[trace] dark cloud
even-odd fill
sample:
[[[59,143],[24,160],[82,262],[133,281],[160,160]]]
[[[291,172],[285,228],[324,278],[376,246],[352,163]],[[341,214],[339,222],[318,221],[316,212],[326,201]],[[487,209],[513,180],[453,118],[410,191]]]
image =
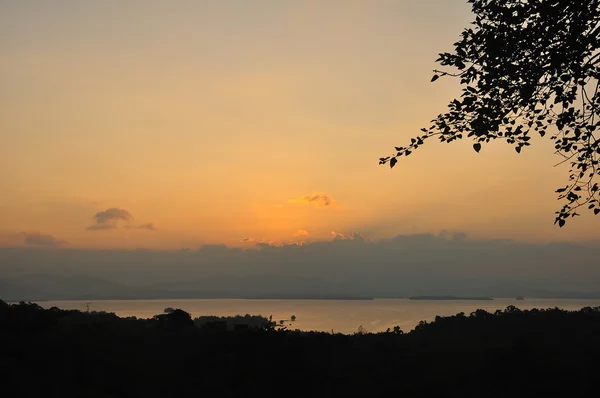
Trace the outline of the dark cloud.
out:
[[[251,237],[243,237],[240,241],[240,242],[247,243],[254,243],[255,241],[255,239]]]
[[[90,226],[89,225],[86,229],[91,231],[100,230],[107,230],[116,229],[117,227],[116,223],[108,223],[106,224],[94,224]]]
[[[123,221],[127,222],[134,220],[133,216],[125,209],[115,208],[110,208],[96,213],[93,217],[96,223],[87,227],[87,230],[107,230],[116,229],[118,226],[118,222]],[[153,230],[155,226],[151,223],[147,223],[133,228]],[[126,228],[132,228],[131,226],[126,226]]]
[[[325,294],[334,291],[340,295],[354,295],[374,297],[398,297],[414,295],[441,295],[511,297],[555,297],[575,293],[579,294],[600,293],[600,269],[597,265],[600,254],[600,244],[552,243],[538,243],[496,240],[477,240],[459,233],[400,235],[390,239],[375,241],[344,231],[335,233],[336,239],[309,242],[305,244],[274,244],[257,240],[246,249],[229,248],[223,245],[203,246],[202,250],[180,251],[59,250],[0,248],[0,280],[16,275],[45,274],[68,275],[79,272],[133,286],[161,285],[169,281],[168,291],[184,291],[217,292],[224,297],[246,297],[252,294]],[[320,283],[302,282],[298,278],[311,278],[323,281],[332,289],[316,290]],[[51,245],[52,240],[33,238],[30,243]],[[259,284],[249,283],[247,278],[255,277],[268,278]],[[274,278],[286,278],[294,282],[284,286]]]
[[[24,243],[29,246],[52,247],[57,247],[62,245],[67,244],[67,242],[56,238],[54,236],[41,234],[37,233],[26,233],[24,231],[21,235],[24,239]]]
[[[125,226],[125,228],[130,229],[144,229],[152,231],[156,229],[154,223],[147,223],[136,226],[129,226],[131,225]]]
[[[127,221],[133,220],[132,216],[127,210],[116,208],[110,208],[106,210],[96,213],[93,218],[94,218],[97,224],[104,224],[110,222],[115,222],[120,220]]]
[[[309,204],[313,204],[318,207],[339,207],[339,205],[329,194],[325,193],[313,193],[311,194],[302,196],[288,200],[288,203]]]

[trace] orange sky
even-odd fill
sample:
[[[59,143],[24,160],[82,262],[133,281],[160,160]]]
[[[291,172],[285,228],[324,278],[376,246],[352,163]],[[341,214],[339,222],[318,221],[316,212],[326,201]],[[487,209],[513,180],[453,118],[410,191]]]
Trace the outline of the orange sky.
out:
[[[233,246],[248,246],[257,241],[276,242],[331,239],[331,231],[346,234],[358,232],[374,240],[403,233],[462,231],[473,237],[571,241],[595,239],[598,219],[587,213],[560,230],[552,225],[555,211],[560,207],[553,192],[568,179],[567,167],[553,168],[558,160],[549,141],[538,139],[520,155],[502,141],[486,146],[477,155],[467,140],[449,145],[430,142],[409,158],[401,160],[393,171],[376,163],[396,145],[403,145],[447,105],[460,88],[447,78],[429,84],[438,53],[449,49],[471,17],[465,1],[297,1],[141,2],[120,1],[2,2],[0,10],[0,245],[23,245],[30,236],[54,237],[54,243],[71,247],[181,248],[221,242]],[[132,218],[114,218],[96,229],[94,216],[109,209],[124,209]]]

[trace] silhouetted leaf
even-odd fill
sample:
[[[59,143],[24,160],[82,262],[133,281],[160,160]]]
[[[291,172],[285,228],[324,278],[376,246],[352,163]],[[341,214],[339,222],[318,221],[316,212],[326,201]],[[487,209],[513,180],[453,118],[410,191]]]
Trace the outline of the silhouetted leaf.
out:
[[[389,164],[390,164],[390,168],[393,168],[397,162],[397,160],[394,156],[392,159],[391,157]]]
[[[428,137],[435,136],[442,142],[450,143],[464,137],[477,137],[473,149],[479,153],[482,143],[497,139],[503,139],[520,153],[523,147],[531,145],[530,137],[535,133],[544,138],[550,126],[558,132],[549,137],[560,159],[556,162],[570,167],[567,187],[557,191],[564,204],[555,223],[562,226],[566,218],[573,215],[581,203],[589,203],[600,196],[600,190],[593,188],[592,180],[600,175],[600,144],[592,135],[600,126],[600,91],[591,88],[598,80],[600,44],[599,36],[600,0],[591,0],[575,2],[566,0],[540,0],[536,1],[506,0],[501,1],[469,0],[475,17],[473,23],[461,33],[451,52],[441,53],[436,61],[443,67],[458,68],[459,71],[434,70],[433,82],[443,76],[455,77],[463,87],[460,97],[449,101],[447,112],[440,114],[432,120],[431,127],[422,130]],[[412,140],[411,150],[423,143]],[[572,194],[579,185],[580,195]]]

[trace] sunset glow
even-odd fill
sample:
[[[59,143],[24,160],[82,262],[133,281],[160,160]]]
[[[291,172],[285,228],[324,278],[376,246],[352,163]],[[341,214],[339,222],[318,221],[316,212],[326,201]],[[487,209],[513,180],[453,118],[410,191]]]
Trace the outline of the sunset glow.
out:
[[[441,111],[459,90],[453,81],[429,83],[438,53],[450,47],[471,17],[467,2],[409,1],[156,2],[36,2],[4,2],[0,7],[0,221],[0,246],[180,249],[218,243],[245,248],[261,243],[281,244],[325,240],[358,234],[374,240],[413,233],[463,232],[474,238],[504,238],[529,241],[590,240],[597,229],[597,219],[581,217],[560,230],[552,225],[557,204],[554,193],[566,177],[567,167],[552,167],[558,162],[550,142],[538,139],[520,155],[502,142],[486,145],[478,155],[467,141],[448,145],[430,142],[412,156],[402,160],[393,171],[376,163],[396,145],[404,144]]]

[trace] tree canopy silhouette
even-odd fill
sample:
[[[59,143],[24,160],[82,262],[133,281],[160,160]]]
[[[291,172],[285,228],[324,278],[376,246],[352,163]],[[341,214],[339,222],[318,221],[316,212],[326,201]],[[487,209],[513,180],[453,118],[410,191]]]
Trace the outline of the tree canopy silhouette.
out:
[[[511,305],[504,310],[489,312],[482,309],[420,322],[415,329],[405,333],[397,326],[385,332],[373,333],[364,330],[351,334],[293,331],[276,328],[273,321],[262,317],[262,328],[259,317],[213,317],[190,324],[190,314],[180,309],[148,319],[122,318],[113,313],[45,308],[33,303],[8,304],[0,300],[0,359],[1,391],[13,392],[2,396],[37,397],[149,398],[213,396],[220,397],[263,396],[267,391],[285,392],[285,397],[434,397],[452,395],[491,398],[597,396],[600,361],[595,360],[600,354],[600,307],[585,307],[578,311],[567,311],[556,308],[523,310]],[[239,323],[232,328],[222,327],[231,321]]]
[[[473,149],[479,153],[483,143],[502,138],[520,154],[522,148],[529,146],[532,134],[549,135],[561,160],[558,164],[568,163],[571,167],[568,183],[555,191],[563,205],[556,213],[555,223],[562,227],[568,218],[578,215],[577,210],[584,205],[596,214],[600,213],[598,181],[593,179],[600,174],[600,147],[597,130],[600,123],[600,95],[599,88],[600,66],[600,0],[575,1],[571,0],[468,0],[475,16],[472,26],[464,30],[452,53],[441,53],[436,62],[450,70],[435,70],[432,82],[447,76],[458,78],[463,87],[461,96],[448,104],[449,110],[433,119],[430,127],[421,129],[424,134],[411,139],[409,145],[395,148],[395,154],[380,159],[380,164],[396,165],[398,157],[409,155],[431,137],[436,137],[442,142],[450,143],[465,136],[474,140]]]

